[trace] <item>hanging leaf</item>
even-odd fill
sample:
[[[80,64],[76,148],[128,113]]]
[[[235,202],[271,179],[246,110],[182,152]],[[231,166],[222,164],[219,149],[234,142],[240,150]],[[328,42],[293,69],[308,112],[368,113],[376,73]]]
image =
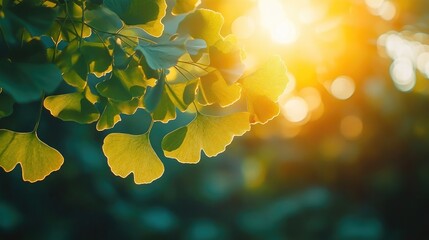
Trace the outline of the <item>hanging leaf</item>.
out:
[[[210,47],[210,66],[214,67],[220,72],[224,79],[228,84],[232,84],[236,82],[243,74],[245,69],[245,65],[242,61],[242,50],[238,46],[237,39],[231,35],[223,39],[218,41],[214,46]]]
[[[235,136],[241,136],[250,129],[249,118],[249,113],[236,113],[228,116],[207,116],[198,114],[194,120],[186,126],[180,128],[166,135],[162,141],[162,146],[165,156],[176,159],[182,163],[198,163],[200,159],[201,149],[209,157],[215,156],[226,150],[226,146],[230,144]]]
[[[121,102],[115,101],[111,99],[108,99],[105,107],[103,112],[100,117],[95,128],[99,131],[101,131],[112,128],[121,120],[121,113],[125,114],[130,115],[134,114],[137,110],[139,108],[143,107],[142,99],[135,98],[130,101]]]
[[[147,88],[147,91],[144,97],[144,101],[145,107],[148,112],[152,112],[158,105],[159,103],[164,90],[165,80],[165,73],[166,72],[162,71],[159,77],[159,79],[154,87],[151,87]]]
[[[144,56],[149,67],[154,70],[167,69],[176,65],[180,57],[185,54],[186,50],[185,45],[185,39],[177,39],[173,41],[163,42],[156,44],[149,44],[142,42],[136,47],[136,51],[141,52]]]
[[[111,77],[107,80],[100,83],[96,85],[96,88],[101,95],[108,98],[118,101],[129,101],[135,97],[140,97],[144,94],[147,87],[149,83],[145,78],[141,66],[130,66],[124,70],[114,68]]]
[[[87,77],[90,72],[100,76],[111,70],[112,58],[109,52],[103,44],[99,42],[92,42],[82,41],[79,47],[80,41],[74,40],[62,51],[57,60],[57,64],[63,73],[63,78],[68,84],[77,88],[83,90],[86,85]]]
[[[259,123],[264,124],[275,117],[279,114],[278,99],[286,87],[288,81],[287,74],[287,70],[283,62],[280,57],[273,57],[253,73],[239,80],[242,85],[247,101],[248,110],[251,114],[251,123]]]
[[[135,184],[145,184],[150,183],[162,176],[164,169],[163,164],[156,154],[151,145],[149,138],[149,133],[141,135],[133,135],[117,133],[107,135],[104,140],[103,147],[103,151],[107,158],[108,164],[115,175],[124,178],[133,172]]]
[[[6,130],[0,130],[0,142],[2,143],[0,146],[0,165],[7,173],[13,170],[17,164],[20,164],[22,168],[22,176],[24,181],[34,182],[42,180],[52,172],[59,170],[64,161],[63,156],[56,150],[42,142],[37,136],[36,132],[26,133],[19,133]]]
[[[202,2],[199,0],[176,0],[176,3],[172,11],[172,13],[176,15],[181,14],[187,13],[192,11]]]
[[[1,88],[0,89],[0,118],[6,117],[12,114],[14,102],[11,96],[4,92],[3,92]]]
[[[218,40],[222,39],[220,32],[224,22],[223,16],[219,13],[206,9],[199,9],[194,12],[186,16],[184,20],[179,24],[178,32],[191,35],[194,39],[201,39],[205,40],[208,46],[214,45]]]
[[[46,7],[37,3],[36,1],[6,1],[3,8],[4,13],[4,17],[10,21],[12,28],[16,29],[22,27],[26,29],[32,36],[39,36],[47,32],[52,25],[58,13],[56,8]],[[37,19],[37,21],[34,20]]]
[[[76,93],[71,93],[47,97],[44,101],[44,107],[50,111],[52,115],[65,121],[73,121],[84,124],[91,123],[98,120],[100,115],[97,109],[92,102],[88,100],[83,92],[74,92]]]
[[[93,9],[90,9],[85,12],[85,19],[86,23],[97,30],[106,32],[115,33],[120,30],[123,26],[123,23],[117,14],[112,11],[106,7],[102,5],[101,5]]]
[[[60,70],[53,64],[42,64],[20,63],[15,63],[5,60],[0,60],[0,86],[12,96],[18,103],[24,103],[34,101],[39,99],[43,92],[52,93],[57,87],[62,80]]]
[[[240,99],[241,93],[241,87],[236,84],[228,85],[218,71],[214,71],[200,78],[198,89],[198,102],[203,105],[210,105],[216,103],[223,107],[229,106],[235,102]]]
[[[165,0],[104,0],[104,4],[111,10],[117,14],[126,24],[131,25],[138,25],[142,28],[148,33],[156,37],[160,37],[164,29],[164,26],[161,21],[165,15],[167,6]]]
[[[113,51],[113,66],[117,68],[122,70],[126,69],[132,60],[133,59],[132,56],[127,56],[126,52],[125,52],[119,39],[114,40],[114,38],[110,38],[110,44],[114,46]]]

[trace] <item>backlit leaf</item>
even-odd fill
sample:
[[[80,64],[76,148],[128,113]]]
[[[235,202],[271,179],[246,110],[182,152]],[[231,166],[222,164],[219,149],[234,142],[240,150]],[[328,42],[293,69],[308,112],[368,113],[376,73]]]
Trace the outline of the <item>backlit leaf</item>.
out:
[[[199,9],[194,12],[186,16],[184,20],[180,23],[178,31],[186,34],[190,34],[193,38],[197,39],[201,39],[205,40],[208,46],[214,45],[218,40],[222,39],[220,32],[224,22],[223,16],[219,13],[206,9]]]
[[[219,71],[225,80],[228,84],[233,84],[244,74],[245,66],[242,61],[242,52],[238,45],[237,40],[231,35],[223,39],[218,41],[214,46],[210,47],[210,66],[214,67],[219,70]]]
[[[144,56],[149,67],[154,70],[163,69],[167,69],[177,64],[179,58],[186,52],[185,43],[185,39],[177,39],[173,41],[163,42],[156,44],[149,44],[141,42],[136,48],[136,50],[141,52]]]
[[[107,135],[104,140],[103,151],[107,158],[108,164],[114,174],[123,178],[127,177],[129,174],[133,173],[135,183],[142,184],[150,183],[162,176],[164,169],[163,164],[154,151],[149,140],[149,135],[148,133],[141,135],[133,135],[117,133]]]
[[[84,92],[74,92],[76,93],[71,93],[47,97],[44,101],[44,107],[50,111],[52,115],[65,121],[73,121],[84,124],[87,123],[91,123],[97,120],[100,115],[97,109],[85,96]]]
[[[198,89],[198,102],[203,105],[210,105],[216,103],[223,107],[229,106],[235,102],[240,99],[241,93],[241,87],[236,84],[228,85],[218,71],[214,71],[200,78]]]
[[[97,90],[102,96],[118,101],[129,101],[135,97],[141,97],[144,93],[148,83],[144,76],[143,72],[140,66],[130,66],[124,70],[114,68],[111,77],[107,80],[100,83],[96,85]]]
[[[126,24],[131,25],[138,25],[151,35],[158,37],[161,35],[164,29],[164,26],[161,21],[165,15],[167,6],[165,0],[104,0],[104,4],[110,9],[117,14]]]
[[[6,130],[0,130],[0,165],[7,173],[13,170],[17,164],[20,164],[22,168],[22,176],[24,181],[34,182],[42,180],[52,172],[59,170],[64,161],[63,156],[56,150],[42,142],[37,136],[36,132],[26,133],[19,133]]]
[[[286,87],[288,80],[286,67],[280,57],[274,57],[269,60],[253,73],[240,79],[239,82],[241,83],[247,100],[248,110],[251,114],[251,122],[264,124],[279,114],[279,110],[277,103],[279,97]]]
[[[235,113],[235,114],[224,116],[207,116],[198,114],[194,120],[186,126],[180,128],[166,135],[162,141],[162,146],[165,156],[176,159],[182,163],[197,163],[200,159],[201,149],[207,156],[212,157],[226,150],[226,146],[230,144],[235,136],[241,136],[250,129],[249,118],[249,113]]]
[[[201,2],[200,0],[176,0],[176,3],[172,11],[172,13],[176,15],[178,14],[182,14],[190,12],[194,10]]]
[[[121,102],[115,101],[111,99],[108,99],[105,107],[103,112],[100,117],[95,128],[99,131],[101,131],[112,128],[121,120],[121,113],[125,114],[130,115],[134,114],[138,108],[143,107],[142,100],[138,98],[135,98],[130,101]]]

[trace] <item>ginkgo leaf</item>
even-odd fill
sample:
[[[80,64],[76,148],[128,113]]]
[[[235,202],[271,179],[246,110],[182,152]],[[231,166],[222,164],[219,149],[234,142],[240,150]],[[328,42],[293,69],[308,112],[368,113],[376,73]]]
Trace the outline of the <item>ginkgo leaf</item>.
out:
[[[98,6],[94,9],[90,9],[86,10],[85,15],[85,19],[86,23],[97,30],[107,32],[114,33],[116,32],[123,27],[123,23],[117,14],[112,11],[106,7],[102,5]]]
[[[245,69],[245,65],[242,61],[242,50],[238,46],[237,39],[231,35],[230,35],[224,39],[219,40],[214,46],[210,47],[210,65],[218,70],[228,84],[232,84],[236,82],[243,74]]]
[[[166,91],[168,95],[169,95],[172,102],[180,111],[185,112],[188,108],[189,105],[193,102],[194,102],[196,95],[196,91],[198,84],[198,79],[194,79],[186,82],[171,84],[170,82],[167,86]]]
[[[0,165],[7,173],[13,170],[17,164],[20,164],[22,168],[22,176],[24,181],[34,182],[42,180],[52,172],[59,170],[64,161],[63,156],[58,151],[42,142],[35,132],[27,133],[19,133],[6,130],[0,130]]]
[[[44,107],[50,111],[52,115],[65,121],[73,121],[84,124],[87,123],[91,123],[98,120],[100,115],[97,109],[85,96],[84,92],[74,92],[76,93],[71,93],[47,97],[44,101]]]
[[[199,0],[176,0],[176,3],[172,11],[172,13],[176,15],[181,14],[187,13],[192,11],[202,2]]]
[[[164,165],[156,154],[151,145],[148,133],[140,135],[133,135],[118,133],[111,133],[104,140],[103,146],[102,148],[112,172],[117,176],[124,178],[133,172],[135,184],[145,184],[150,183],[162,176],[164,169]]]
[[[190,34],[193,38],[197,39],[201,39],[205,40],[208,46],[214,45],[218,40],[222,39],[220,32],[224,22],[224,18],[221,14],[211,10],[207,9],[199,9],[194,12],[186,16],[184,20],[179,24],[178,32],[181,32],[186,34]]]
[[[57,14],[57,8],[46,7],[40,4],[37,4],[37,1],[27,1],[21,2],[11,1],[7,1],[3,7],[4,14],[7,19],[10,19],[14,28],[18,28],[17,24],[18,25],[23,27],[33,36],[39,36],[45,33],[52,25]],[[37,19],[37,21],[34,20]]]
[[[130,115],[134,114],[138,108],[143,107],[142,99],[135,98],[130,101],[121,102],[115,101],[111,99],[108,99],[105,107],[97,123],[96,128],[99,131],[101,131],[112,128],[121,120],[121,113],[125,114]]]
[[[162,141],[162,146],[165,156],[176,159],[182,163],[198,163],[200,159],[201,149],[209,157],[215,156],[226,150],[226,146],[230,144],[235,136],[241,136],[250,129],[249,114],[241,112],[225,116],[207,116],[198,114],[194,120],[186,126],[180,128],[166,135]]]
[[[167,91],[168,91],[168,86],[165,84],[163,87],[159,101],[156,108],[152,111],[152,116],[154,121],[159,121],[163,123],[166,123],[176,118],[176,107],[175,105],[170,98],[170,97]]]
[[[156,37],[160,37],[164,29],[164,26],[161,21],[165,15],[167,6],[165,0],[104,0],[104,4],[110,9],[117,14],[126,24],[131,25],[138,25],[148,33]]]
[[[149,67],[154,70],[163,69],[167,69],[177,64],[179,58],[186,52],[185,43],[185,39],[177,39],[173,41],[163,42],[155,44],[149,44],[142,42],[137,46],[136,45],[136,50],[143,54]]]
[[[107,80],[100,83],[96,85],[98,92],[103,96],[107,98],[113,99],[117,101],[128,101],[135,97],[141,97],[145,92],[148,83],[144,76],[142,68],[139,66],[130,66],[124,70],[114,68],[111,77]]]
[[[248,110],[251,114],[251,122],[264,124],[275,117],[279,114],[279,109],[277,105],[278,99],[283,92],[288,82],[287,71],[286,67],[280,57],[273,57],[264,64],[253,73],[240,79],[239,82],[241,83],[247,100]]]
[[[240,99],[241,93],[241,87],[236,84],[228,85],[218,71],[214,71],[200,78],[198,89],[198,102],[203,105],[210,105],[216,103],[223,107],[229,106],[235,102]]]
[[[21,63],[16,63],[5,60],[5,61],[0,60],[0,86],[12,96],[19,103],[31,102],[40,98],[43,92],[50,93],[55,90],[62,80],[60,70],[53,64],[43,64]]]

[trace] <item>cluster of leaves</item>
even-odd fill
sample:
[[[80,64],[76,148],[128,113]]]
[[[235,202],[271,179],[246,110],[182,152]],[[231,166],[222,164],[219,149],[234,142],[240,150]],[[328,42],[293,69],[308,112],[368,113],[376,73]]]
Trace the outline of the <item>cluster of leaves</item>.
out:
[[[206,9],[196,9],[199,0],[176,0],[170,14],[165,0],[45,0],[28,0],[22,1],[0,0],[0,113],[0,117],[10,116],[14,103],[24,103],[41,100],[42,106],[58,119],[85,124],[96,123],[96,129],[100,131],[113,128],[121,119],[121,114],[133,115],[138,109],[144,109],[153,117],[146,133],[139,135],[111,133],[104,139],[103,150],[113,174],[124,177],[132,173],[137,184],[152,182],[163,174],[165,167],[149,143],[153,122],[166,123],[176,118],[176,110],[189,113],[195,116],[191,122],[167,134],[162,141],[164,155],[184,163],[196,163],[200,160],[201,150],[209,157],[222,153],[235,137],[249,131],[252,124],[264,124],[279,114],[277,99],[287,84],[286,69],[280,58],[274,57],[255,71],[246,73],[242,60],[244,55],[233,36],[224,37],[220,33],[223,23],[222,14]],[[61,154],[41,141],[36,134],[40,117],[32,132],[20,133],[0,129],[0,166],[6,171],[12,171],[18,163],[22,166],[23,179],[32,182],[39,181],[60,168],[64,160]],[[166,31],[162,21],[166,15],[176,16],[178,24],[173,33]],[[62,81],[74,88],[73,92],[52,96]],[[94,84],[88,79],[96,79]]]

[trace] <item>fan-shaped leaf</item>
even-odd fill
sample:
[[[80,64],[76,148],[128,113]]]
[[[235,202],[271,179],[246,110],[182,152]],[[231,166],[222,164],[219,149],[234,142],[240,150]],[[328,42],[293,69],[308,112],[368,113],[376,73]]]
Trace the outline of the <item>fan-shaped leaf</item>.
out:
[[[44,101],[44,107],[50,111],[52,115],[65,121],[73,121],[84,124],[87,123],[91,123],[98,120],[100,115],[97,109],[85,96],[84,92],[74,92],[76,93],[71,93],[47,97]]]
[[[129,66],[126,70],[117,69],[113,69],[113,73],[109,79],[100,83],[96,85],[97,90],[102,96],[118,101],[129,101],[135,97],[142,97],[149,82],[144,78],[144,75],[141,66]]]
[[[103,151],[107,158],[108,164],[114,174],[123,178],[127,177],[130,173],[134,173],[134,179],[135,183],[140,184],[150,183],[162,176],[164,169],[163,163],[160,160],[151,146],[148,133],[141,135],[133,135],[117,133],[113,133],[108,135],[104,140]]]
[[[214,71],[200,78],[198,89],[198,102],[203,105],[210,105],[216,103],[223,107],[229,106],[235,102],[240,98],[241,94],[241,87],[236,84],[228,85],[218,71]]]
[[[146,44],[140,43],[136,48],[136,50],[141,52],[144,56],[149,67],[154,70],[167,69],[177,64],[179,58],[186,52],[185,43],[185,39],[177,39],[173,41],[163,42],[156,44]]]
[[[100,117],[99,121],[97,122],[96,129],[99,131],[101,131],[112,128],[121,120],[120,113],[131,115],[136,112],[138,108],[143,107],[142,99],[135,98],[130,101],[121,102],[115,101],[111,99],[108,99],[105,107],[103,112]]]
[[[224,22],[223,16],[219,13],[206,9],[199,9],[194,12],[186,16],[184,20],[180,23],[178,31],[186,34],[190,34],[193,38],[197,39],[201,39],[205,40],[208,46],[214,45],[218,40],[222,39],[220,32]]]
[[[162,146],[165,156],[176,159],[182,163],[197,163],[200,159],[201,149],[210,157],[215,156],[224,151],[228,145],[232,142],[234,136],[241,136],[250,129],[249,118],[249,113],[236,113],[228,116],[205,116],[198,113],[194,120],[186,126],[180,128],[166,135],[162,142]]]
[[[165,15],[167,6],[165,0],[104,0],[104,4],[119,16],[126,24],[131,25],[140,25],[145,31],[154,36],[159,37],[162,33],[164,29],[164,26],[161,21]]]
[[[244,95],[246,96],[248,105],[248,110],[251,114],[251,123],[260,123],[264,124],[279,114],[279,110],[277,103],[279,97],[286,87],[288,81],[287,74],[287,70],[283,62],[280,57],[273,57],[257,70],[253,73],[239,80],[245,92]]]
[[[22,176],[25,181],[34,182],[42,180],[48,175],[54,171],[59,170],[64,161],[62,155],[56,150],[50,147],[41,141],[40,140],[35,132],[27,133],[19,133],[6,130],[0,130],[0,165],[7,173],[13,170],[17,164],[20,164],[22,168]]]
[[[172,13],[176,15],[178,14],[182,14],[190,12],[194,10],[201,2],[200,0],[176,0],[176,3],[172,11]]]
[[[112,11],[106,7],[102,5],[100,5],[94,9],[90,9],[85,12],[85,19],[86,23],[97,30],[103,31],[106,32],[114,33],[116,32],[123,27],[123,23],[117,14]]]

